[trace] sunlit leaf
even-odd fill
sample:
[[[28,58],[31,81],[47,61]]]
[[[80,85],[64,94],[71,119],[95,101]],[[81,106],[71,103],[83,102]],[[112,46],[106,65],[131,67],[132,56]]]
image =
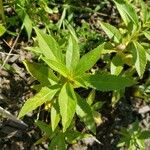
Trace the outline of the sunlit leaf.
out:
[[[121,42],[122,36],[120,33],[120,32],[116,27],[111,25],[108,23],[100,22],[102,28],[105,32],[109,38],[114,40],[114,42],[119,43]]]
[[[149,23],[150,25],[150,9],[148,5],[146,5],[146,3],[142,0],[140,1],[141,7],[141,12],[140,10],[141,15],[141,19],[143,22],[143,26],[147,26]],[[150,26],[148,26],[148,27],[149,27]]]
[[[73,37],[76,41],[77,43],[79,41],[76,35],[76,33],[74,29],[69,23],[66,19],[65,22],[65,23],[69,31]]]
[[[59,107],[57,100],[56,102],[54,102],[51,108],[51,122],[52,130],[53,132],[56,128],[60,120]]]
[[[60,109],[60,113],[62,118],[63,131],[64,133],[69,126],[74,116],[76,108],[76,98],[72,85],[69,83],[65,83],[62,88],[60,92],[58,100]]]
[[[57,24],[58,24],[58,29],[60,29],[66,16],[66,13],[67,7],[64,6],[62,14],[60,19]]]
[[[123,69],[123,62],[122,58],[118,55],[114,56],[110,65],[110,70],[112,75],[119,75]]]
[[[66,65],[69,70],[73,71],[77,65],[80,57],[79,52],[79,46],[75,39],[73,38],[75,37],[70,36],[68,43],[68,45],[66,55]]]
[[[52,83],[57,83],[58,79],[51,69],[46,66],[44,66],[44,65],[40,63],[36,63],[34,62],[32,63],[28,61],[24,61],[24,63],[28,72],[34,77],[41,83],[44,85],[50,85]]]
[[[1,36],[6,32],[6,28],[1,24],[0,25],[0,36]]]
[[[145,144],[144,140],[142,140],[136,139],[136,142],[140,148],[144,150],[145,148]]]
[[[41,58],[45,61],[46,65],[47,63],[50,67],[50,68],[59,73],[63,76],[66,77],[68,77],[70,73],[69,72],[69,71],[63,63],[48,59],[44,57]]]
[[[63,64],[63,57],[62,53],[58,44],[52,36],[47,34],[36,28],[34,28],[36,32],[39,46],[43,55],[47,58],[58,62],[62,62]]]
[[[29,40],[31,35],[32,29],[32,21],[27,13],[25,13],[25,18],[24,16],[23,24],[27,32],[28,38]]]
[[[121,0],[123,1],[117,0],[112,0],[114,1],[119,12],[122,18],[126,25],[128,25],[128,24],[131,20],[136,26],[137,28],[139,25],[138,16],[135,10],[131,4],[127,3],[127,1]]]
[[[35,96],[27,100],[21,109],[21,110],[18,117],[20,118],[27,114],[27,113],[32,111],[36,109],[36,108],[40,106],[44,103],[48,101],[51,101],[54,96],[58,90],[59,89],[55,87],[57,86],[52,86],[52,88],[44,87],[40,90],[40,92],[35,95]]]
[[[124,143],[126,142],[122,141],[118,143],[117,146],[118,147],[122,147],[126,144]]]
[[[146,52],[142,45],[141,46],[138,42],[134,42],[134,49],[133,50],[135,62],[135,67],[138,74],[142,79],[143,73],[144,75],[145,68],[147,63]]]
[[[82,56],[78,63],[76,68],[75,73],[77,76],[83,75],[85,72],[86,71],[92,68],[94,65],[99,59],[101,55],[103,50],[104,50],[104,44],[100,45],[93,50]]]
[[[150,40],[150,31],[143,31],[144,34],[147,39]]]
[[[95,95],[96,93],[94,89],[92,90],[91,91],[86,99],[86,100],[89,105],[93,105],[91,104],[93,103],[95,99]]]
[[[98,125],[100,125],[102,122],[102,118],[100,113],[96,111],[93,111],[93,115],[95,123]]]
[[[111,67],[110,65],[111,69],[110,67],[111,73],[113,75],[119,75],[123,69],[123,66],[115,66],[111,61]]]

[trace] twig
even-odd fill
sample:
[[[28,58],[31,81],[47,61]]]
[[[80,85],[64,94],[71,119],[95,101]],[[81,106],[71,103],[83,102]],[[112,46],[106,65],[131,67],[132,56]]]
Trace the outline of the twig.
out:
[[[3,41],[10,49],[11,47],[5,39],[3,39]]]
[[[8,55],[12,56],[11,55],[15,56],[13,55],[19,56],[19,54],[11,54],[4,52],[0,52],[0,54]]]
[[[14,43],[11,48],[7,56],[4,61],[2,67],[1,65],[0,71],[1,71],[9,58],[11,53],[12,53],[13,50],[19,38],[20,34],[19,32],[18,34],[14,42]]]
[[[23,125],[27,127],[29,125],[26,124],[22,121],[18,119],[13,115],[9,112],[1,107],[0,108],[0,113],[2,116],[7,118],[13,120],[13,121]]]

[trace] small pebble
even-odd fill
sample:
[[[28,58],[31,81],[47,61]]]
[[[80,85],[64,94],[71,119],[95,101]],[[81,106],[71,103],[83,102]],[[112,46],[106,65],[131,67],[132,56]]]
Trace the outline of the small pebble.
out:
[[[141,107],[138,111],[138,113],[142,114],[146,113],[150,111],[150,107],[148,106],[145,106]]]

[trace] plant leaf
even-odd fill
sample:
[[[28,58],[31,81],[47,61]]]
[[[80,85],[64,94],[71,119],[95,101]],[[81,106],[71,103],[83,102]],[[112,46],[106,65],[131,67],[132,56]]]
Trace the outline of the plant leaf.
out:
[[[116,66],[112,63],[114,62],[111,62],[110,71],[111,69],[111,74],[114,75],[119,75],[123,69],[123,66]]]
[[[141,14],[141,20],[142,20],[144,24],[142,25],[144,26],[148,23],[150,22],[150,11],[149,6],[147,6],[145,2],[142,0],[140,1],[141,7],[141,12],[140,10]]]
[[[138,74],[142,79],[143,73],[144,75],[145,68],[147,63],[146,52],[142,45],[141,46],[138,42],[134,42],[134,50],[133,48],[134,52],[132,53],[135,53],[135,58],[133,59],[137,60],[135,62],[135,67]]]
[[[140,150],[145,150],[145,144],[144,140],[142,140],[136,139],[136,142],[139,147],[140,148],[142,149]]]
[[[23,25],[25,28],[27,32],[28,38],[29,41],[31,35],[32,29],[32,21],[27,13],[25,13],[25,16],[23,21]]]
[[[65,20],[67,7],[64,6],[62,14],[60,19],[57,24],[58,25],[58,29],[60,29],[62,25],[64,20]]]
[[[51,69],[47,67],[40,63],[36,63],[34,62],[32,63],[28,61],[24,61],[24,65],[26,66],[27,71],[41,83],[44,85],[50,85],[48,84],[54,83],[56,84],[58,80],[58,79],[55,74],[54,74],[52,70],[49,70]]]
[[[86,99],[87,103],[90,105],[92,105],[95,99],[95,95],[96,93],[94,89],[92,90],[91,91]]]
[[[91,66],[92,68],[94,64],[99,60],[100,56],[101,55],[103,50],[104,50],[104,44],[102,44],[100,45],[93,50],[89,52],[83,56],[82,57],[79,61],[79,63],[77,65],[75,72],[76,75],[79,76],[85,73],[85,71],[89,70],[90,68],[91,70]]]
[[[1,24],[0,25],[0,36],[2,36],[6,31],[5,27]]]
[[[93,115],[95,123],[98,125],[99,125],[103,122],[102,119],[101,114],[97,111],[93,111]]]
[[[76,41],[78,43],[79,40],[78,39],[76,35],[76,33],[74,29],[69,23],[66,19],[64,22],[72,36]]]
[[[96,103],[92,105],[92,110],[95,111],[100,110],[102,107],[104,103],[105,102],[99,101],[97,102]]]
[[[85,138],[92,137],[92,135],[91,134],[83,133],[82,133],[78,131],[70,131],[69,129],[69,131],[65,133],[66,141],[71,144],[72,144],[78,140],[84,139]]]
[[[42,58],[45,62],[47,64],[55,71],[61,74],[62,76],[67,77],[69,76],[69,72],[65,65],[60,62],[59,62],[45,58],[46,57],[42,57]]]
[[[71,70],[74,70],[78,63],[80,57],[79,50],[79,46],[77,42],[76,41],[73,36],[70,36],[68,45],[66,55],[66,66],[69,70],[73,71]]]
[[[58,133],[52,140],[48,148],[48,150],[66,150],[65,145],[65,141],[64,134],[62,133]]]
[[[138,23],[138,18],[137,14],[135,10],[132,6],[132,5],[124,1],[116,0],[112,0],[114,1],[119,12],[122,18],[126,25],[128,25],[128,24],[131,20],[136,26],[136,27],[140,26],[138,25],[139,21]]]
[[[27,100],[21,109],[21,110],[18,117],[20,118],[22,117],[29,112],[33,111],[34,110],[38,107],[42,105],[44,103],[48,101],[52,100],[52,99],[58,90],[58,86],[56,89],[56,86],[52,86],[51,88],[45,87],[42,88],[39,93],[38,93],[33,97]]]
[[[51,126],[42,121],[38,120],[34,123],[45,133],[46,133],[46,134],[49,138],[52,134],[52,130]]]
[[[60,109],[60,113],[62,118],[63,131],[64,133],[69,126],[74,116],[76,107],[76,98],[72,85],[69,83],[65,83],[62,88],[60,92],[58,100]]]
[[[114,40],[114,42],[119,43],[121,42],[122,36],[120,32],[116,27],[111,25],[108,23],[100,22],[102,28],[108,36],[109,38]]]
[[[77,101],[76,112],[79,117],[81,120],[82,121],[83,121],[89,130],[91,130],[95,135],[96,133],[96,129],[94,120],[91,108],[87,102],[85,101],[87,100],[82,99],[78,94],[77,97]]]
[[[110,65],[110,70],[112,75],[119,75],[123,69],[123,61],[120,55],[115,55],[117,56],[114,56]]]
[[[43,136],[35,142],[34,141],[34,145],[42,144],[43,142],[47,141],[48,138],[47,135],[45,135]]]
[[[142,132],[139,137],[139,139],[149,139],[150,137],[150,131],[148,130],[146,131],[142,131]]]
[[[94,74],[96,75],[91,75],[84,77],[87,79],[85,79],[87,82],[88,86],[101,91],[109,91],[123,89],[126,87],[130,86],[134,84],[134,81],[128,78],[123,77],[119,76],[117,76],[106,74]]]
[[[51,35],[46,34],[40,30],[36,28],[34,28],[36,32],[37,36],[37,41],[38,39],[39,46],[43,55],[47,58],[55,61],[62,62],[63,64],[63,57],[62,53],[58,44],[55,40]]]
[[[126,144],[125,141],[119,141],[119,144],[118,142],[117,147],[122,147]]]
[[[150,40],[150,31],[143,31],[143,33],[148,40]]]
[[[51,109],[51,122],[52,130],[53,132],[56,128],[60,120],[59,108],[58,101],[55,101],[52,106]]]
[[[27,30],[28,39],[29,41],[31,34],[33,25],[32,27],[32,21],[29,16],[26,12],[25,7],[25,2],[18,1],[20,2],[16,2],[19,3],[16,8],[16,11],[19,17],[22,21],[23,23],[22,27],[25,27],[26,32]]]

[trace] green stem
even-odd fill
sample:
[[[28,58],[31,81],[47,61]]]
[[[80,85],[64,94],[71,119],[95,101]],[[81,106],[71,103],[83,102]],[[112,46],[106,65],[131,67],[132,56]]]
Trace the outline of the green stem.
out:
[[[5,25],[6,21],[5,23],[5,18],[3,6],[3,0],[0,0],[0,19],[2,19],[2,21]]]

